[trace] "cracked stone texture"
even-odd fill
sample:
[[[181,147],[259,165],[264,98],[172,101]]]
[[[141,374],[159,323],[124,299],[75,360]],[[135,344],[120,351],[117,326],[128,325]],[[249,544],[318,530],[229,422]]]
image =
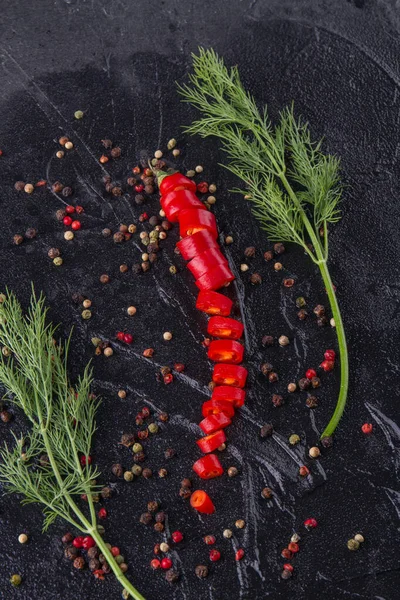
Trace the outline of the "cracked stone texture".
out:
[[[395,600],[400,582],[398,556],[400,430],[398,424],[400,291],[399,276],[399,141],[399,11],[396,2],[306,0],[162,2],[43,0],[39,7],[29,2],[3,4],[0,24],[1,188],[0,284],[12,288],[26,304],[31,282],[46,294],[53,319],[65,334],[74,326],[70,368],[73,376],[92,355],[91,337],[113,338],[120,328],[132,331],[136,340],[130,348],[115,342],[113,358],[95,358],[95,389],[103,398],[92,456],[104,474],[102,481],[114,485],[114,498],[104,503],[109,513],[105,538],[120,547],[130,567],[128,575],[148,600],[302,598]],[[324,378],[315,412],[305,408],[305,393],[292,395],[281,409],[272,408],[270,394],[285,391],[288,382],[300,378],[306,367],[319,365],[324,348],[335,346],[334,332],[296,319],[295,297],[306,295],[309,308],[326,300],[320,276],[300,250],[292,248],[281,258],[286,271],[278,274],[261,257],[271,246],[242,200],[227,191],[236,183],[218,164],[224,159],[215,142],[183,138],[179,128],[196,114],[180,102],[174,86],[190,70],[190,54],[199,45],[212,46],[231,64],[238,64],[243,80],[260,104],[267,102],[273,119],[292,99],[317,136],[325,135],[327,149],[342,156],[345,189],[342,221],[332,229],[330,263],[348,336],[351,369],[349,402],[332,450],[317,463],[303,458],[332,413],[338,389],[338,371]],[[204,164],[204,179],[218,183],[216,214],[221,234],[232,234],[235,243],[224,249],[233,267],[238,268],[246,246],[255,245],[258,253],[227,293],[236,299],[246,327],[246,358],[250,373],[247,402],[228,432],[229,445],[221,459],[225,467],[237,465],[241,475],[204,483],[218,509],[212,517],[199,517],[178,496],[180,478],[191,475],[191,464],[199,456],[195,446],[201,403],[207,396],[211,367],[201,342],[206,332],[206,318],[194,309],[196,290],[190,274],[173,251],[178,234],[175,228],[163,244],[159,260],[146,275],[119,274],[118,266],[140,261],[140,235],[119,246],[101,237],[101,228],[137,221],[140,213],[157,214],[160,205],[156,194],[141,208],[133,202],[131,191],[116,199],[106,195],[100,178],[109,172],[114,180],[124,180],[139,158],[148,157],[174,135],[183,151],[177,166],[184,170]],[[66,528],[58,521],[42,536],[40,507],[21,507],[14,497],[0,497],[0,596],[1,600],[118,599],[122,591],[112,576],[99,583],[86,572],[76,572],[64,558],[60,538]],[[128,483],[114,480],[109,469],[114,461],[131,466],[131,453],[117,444],[122,433],[135,430],[134,416],[143,404],[172,416],[156,437],[145,442],[149,468],[168,467],[168,478]],[[171,555],[182,577],[174,588],[149,568],[151,549],[160,536],[137,522],[148,500],[158,498],[169,515],[167,531],[182,530],[186,538]],[[73,201],[84,205],[83,227],[72,243],[63,240],[63,229],[53,216],[65,199],[46,188],[28,196],[13,189],[15,180],[35,181],[41,178],[73,185]],[[293,531],[301,532],[301,552],[294,558],[295,577],[286,583],[280,580],[281,552]],[[215,532],[223,560],[210,568],[210,576],[201,582],[193,575],[196,564],[207,563],[208,549],[201,537]],[[168,387],[156,381],[157,366],[183,361],[187,369]],[[109,137],[122,147],[122,158],[102,167],[98,162],[103,137]],[[84,322],[70,296],[77,291],[93,299],[93,319]],[[257,370],[264,359],[273,363],[281,375],[278,384],[268,386]],[[259,341],[265,333],[290,336],[290,346],[263,349]],[[59,135],[68,134],[76,146],[62,161],[54,157]],[[0,424],[0,440],[9,440],[25,426],[18,413],[10,425]],[[38,238],[14,247],[11,236],[37,226]],[[358,552],[349,553],[345,542],[360,530],[367,540]],[[61,249],[65,264],[57,270],[48,259],[46,250],[54,245]],[[257,430],[265,422],[274,422],[275,438],[261,441]],[[321,523],[316,530],[306,534],[301,522],[312,515]],[[23,586],[14,591],[7,581],[14,571],[24,576]],[[313,475],[306,481],[298,481],[298,466],[306,461]],[[303,438],[299,446],[289,449],[286,438],[296,432]],[[359,429],[366,420],[374,425],[374,434],[366,438]],[[266,484],[274,490],[272,501],[261,500],[260,491]],[[177,449],[177,457],[167,463],[162,456],[167,446]],[[293,276],[297,283],[290,291],[281,286],[283,276]],[[236,548],[243,547],[247,556],[238,564],[232,559]],[[262,274],[262,286],[249,285],[251,272]],[[22,547],[16,539],[23,530],[29,533],[30,543]],[[141,357],[144,347],[156,348],[152,361]],[[233,539],[224,541],[221,534],[226,527],[234,527]],[[235,518],[245,518],[245,530],[234,530]],[[109,286],[98,283],[102,272],[111,275]],[[77,108],[86,111],[82,122],[72,119]],[[132,319],[125,314],[130,303],[139,309]],[[161,340],[166,329],[175,335],[170,343]],[[126,401],[116,398],[120,387],[128,390]],[[167,269],[173,263],[179,268],[174,278]]]

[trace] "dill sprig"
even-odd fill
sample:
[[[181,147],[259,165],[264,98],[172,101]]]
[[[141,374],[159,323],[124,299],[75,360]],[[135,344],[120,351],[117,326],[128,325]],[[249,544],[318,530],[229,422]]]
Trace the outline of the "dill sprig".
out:
[[[338,340],[341,364],[341,382],[339,396],[335,410],[321,437],[328,437],[333,434],[344,411],[348,387],[348,355],[344,329],[339,308],[327,265],[328,255],[328,225],[337,222],[341,216],[338,206],[343,192],[339,176],[340,161],[337,157],[321,152],[322,142],[314,143],[311,138],[308,124],[295,117],[293,106],[281,111],[278,124],[273,127],[266,106],[261,112],[254,99],[241,83],[237,67],[228,68],[213,50],[200,48],[198,55],[193,55],[193,73],[189,73],[189,84],[179,85],[178,89],[184,100],[192,105],[201,112],[201,117],[184,129],[191,134],[198,134],[203,137],[217,136],[230,162],[224,166],[245,183],[245,189],[234,189],[253,203],[253,212],[272,241],[284,241],[299,244],[321,271],[334,318]]]
[[[38,299],[33,291],[29,309],[25,315],[14,293],[0,294],[0,344],[4,347],[0,362],[0,383],[5,389],[7,399],[22,411],[30,423],[30,431],[18,437],[14,433],[15,443],[13,448],[4,445],[0,452],[0,479],[8,492],[22,495],[22,504],[35,503],[42,505],[44,516],[43,531],[47,530],[57,517],[64,519],[83,533],[93,537],[117,578],[134,599],[145,600],[124,576],[98,531],[93,496],[98,490],[95,481],[101,473],[86,460],[86,465],[81,465],[81,456],[89,456],[93,436],[96,430],[95,417],[99,402],[90,392],[93,373],[88,364],[74,387],[69,381],[67,369],[68,354],[71,336],[65,342],[55,340],[57,327],[46,323],[47,310],[43,294]],[[87,496],[90,515],[85,515],[75,500],[83,494]]]

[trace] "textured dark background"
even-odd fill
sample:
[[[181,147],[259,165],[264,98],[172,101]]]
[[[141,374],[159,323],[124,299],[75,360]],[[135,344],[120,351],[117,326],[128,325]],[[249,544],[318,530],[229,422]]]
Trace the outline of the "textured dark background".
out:
[[[52,317],[66,332],[75,325],[70,366],[75,374],[92,355],[91,336],[113,337],[118,329],[129,327],[136,339],[131,348],[116,345],[112,359],[95,359],[96,391],[104,397],[93,454],[108,483],[112,462],[131,466],[130,452],[117,445],[122,432],[134,429],[134,414],[145,403],[171,413],[171,421],[148,445],[149,467],[162,467],[164,448],[174,446],[179,456],[168,464],[169,478],[117,484],[115,498],[108,502],[107,539],[120,546],[130,566],[129,575],[148,600],[299,598],[363,598],[395,600],[399,587],[398,537],[400,498],[396,472],[399,465],[400,435],[396,424],[399,381],[399,158],[399,9],[396,1],[258,1],[130,2],[126,0],[2,2],[0,19],[1,187],[0,280],[27,302],[31,280],[47,294]],[[260,102],[268,102],[272,117],[291,100],[310,123],[315,136],[325,135],[327,147],[343,158],[343,178],[348,185],[343,204],[344,217],[331,234],[331,272],[338,289],[350,349],[351,375],[348,407],[336,436],[333,450],[312,466],[310,483],[300,482],[296,470],[332,412],[337,392],[338,374],[325,378],[313,421],[301,395],[293,395],[281,409],[272,409],[269,396],[318,362],[324,349],[335,344],[333,331],[296,321],[295,296],[305,294],[311,306],[325,300],[320,277],[300,251],[291,248],[282,259],[287,272],[297,280],[293,290],[282,289],[280,275],[262,260],[262,252],[271,246],[242,202],[226,191],[233,182],[217,163],[222,158],[213,142],[182,138],[179,127],[194,115],[179,102],[173,82],[183,79],[190,66],[190,53],[200,44],[213,47],[231,63],[238,63],[243,80]],[[111,200],[103,195],[100,138],[109,137],[123,148],[122,160],[106,166],[115,180],[124,179],[139,157],[149,155],[174,135],[184,150],[179,165],[186,169],[203,163],[205,180],[218,182],[216,213],[221,231],[235,238],[228,254],[237,266],[242,261],[244,247],[255,244],[258,251],[249,272],[239,278],[235,291],[245,309],[250,374],[247,406],[231,428],[223,465],[237,464],[242,475],[209,483],[218,511],[213,517],[198,518],[177,495],[180,480],[198,456],[194,443],[201,406],[211,369],[201,345],[206,321],[194,308],[195,285],[173,252],[177,231],[170,234],[158,263],[145,276],[119,275],[118,264],[139,261],[138,238],[120,247],[100,237],[101,228],[136,221],[141,211],[128,196]],[[121,591],[111,575],[101,584],[87,573],[77,573],[63,557],[60,537],[66,529],[58,522],[42,536],[40,508],[20,506],[15,498],[0,499],[0,596],[1,600],[118,599]],[[170,530],[181,529],[187,539],[173,556],[182,578],[174,589],[148,567],[156,534],[137,523],[148,499],[160,498],[169,515]],[[76,190],[74,200],[85,206],[84,227],[72,243],[63,240],[63,229],[53,218],[62,201],[46,189],[28,197],[13,190],[15,179],[36,180],[43,177],[52,182],[59,179]],[[295,560],[296,576],[289,582],[280,581],[280,550],[308,515],[318,518],[320,528],[303,536],[301,551]],[[216,532],[223,557],[204,582],[194,578],[194,565],[206,561],[208,550],[200,537]],[[155,381],[156,365],[185,361],[187,374],[168,387]],[[282,382],[271,388],[256,372],[263,356],[278,366]],[[78,291],[93,299],[93,319],[83,323],[70,295]],[[289,335],[293,343],[285,349],[262,350],[259,340],[264,333]],[[75,150],[62,161],[55,159],[56,139],[65,133],[75,142]],[[39,228],[38,239],[13,247],[12,236],[31,226]],[[242,516],[248,525],[230,541],[221,539],[222,530]],[[278,431],[276,439],[260,443],[257,426],[271,420]],[[345,541],[360,530],[367,539],[360,552],[349,553]],[[64,267],[56,269],[46,255],[50,246],[62,248]],[[24,426],[18,414],[11,425],[0,424],[1,440]],[[288,451],[286,439],[294,431],[304,440],[295,451]],[[23,586],[14,591],[7,581],[14,571],[24,575]],[[262,273],[263,285],[254,288],[247,282],[252,271]],[[261,500],[260,491],[267,483],[276,494],[271,502]],[[374,435],[366,438],[359,429],[365,420],[374,423]],[[141,359],[141,351],[150,345],[156,348],[154,362]],[[240,564],[233,561],[234,547],[245,547],[246,557]],[[21,547],[16,539],[21,531],[29,531],[30,543]],[[113,278],[109,286],[101,287],[97,278],[106,271]],[[158,213],[157,196],[145,205],[149,215]],[[129,319],[124,309],[133,302],[139,312]],[[169,345],[160,339],[167,328],[175,334]],[[130,391],[125,402],[116,397],[120,386]],[[181,271],[173,279],[167,267],[174,262]],[[79,123],[72,118],[78,108],[87,114]]]

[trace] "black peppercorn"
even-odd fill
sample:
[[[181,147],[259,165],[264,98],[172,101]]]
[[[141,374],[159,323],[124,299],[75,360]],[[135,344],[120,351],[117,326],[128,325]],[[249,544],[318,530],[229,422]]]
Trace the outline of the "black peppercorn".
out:
[[[67,543],[71,543],[73,541],[74,537],[71,533],[67,532],[69,533],[64,534],[64,536],[62,538],[62,543],[66,544]]]
[[[48,256],[51,260],[52,259],[56,258],[60,256],[60,250],[57,248],[50,248],[48,251]]]
[[[163,511],[160,511],[155,514],[155,518],[156,522],[161,523],[163,523],[165,520],[166,515],[165,514]]]
[[[152,251],[149,255],[149,262],[151,263],[155,263],[157,260],[157,254],[153,252]]]
[[[56,193],[60,193],[63,189],[63,187],[64,187],[62,183],[58,181],[56,181],[56,182],[52,184],[52,191]]]
[[[3,423],[7,423],[11,421],[12,417],[12,414],[9,412],[5,410],[4,410],[0,412],[0,419]]]
[[[74,559],[73,565],[76,569],[81,570],[85,567],[85,559],[82,557],[78,557]]]
[[[264,254],[264,259],[268,262],[272,260],[273,258],[273,252],[271,251],[266,251]]]
[[[108,149],[112,147],[112,141],[109,139],[102,139],[101,142],[104,147],[104,148]]]
[[[23,241],[24,239],[22,235],[18,234],[17,234],[13,236],[13,243],[16,245],[20,245]]]
[[[118,197],[122,195],[122,189],[118,186],[114,186],[111,191],[113,196]]]
[[[298,385],[299,389],[303,391],[309,389],[309,388],[311,384],[310,380],[306,378],[303,378],[299,380]]]
[[[62,221],[66,214],[65,210],[61,209],[58,209],[55,214],[58,221]]]
[[[125,241],[125,237],[123,232],[118,232],[113,235],[113,241],[116,243],[120,243],[124,241]]]
[[[264,335],[262,339],[262,345],[265,346],[271,346],[274,344],[274,340],[273,336],[269,335]]]
[[[113,183],[109,182],[108,181],[105,185],[105,189],[107,193],[112,193],[114,187]]]
[[[141,513],[140,520],[139,518],[140,523],[147,525],[151,523],[153,519],[151,513],[147,512],[142,514]]]
[[[136,263],[134,265],[133,263],[132,269],[133,273],[138,274],[142,272],[142,269],[140,264]]]
[[[333,446],[333,439],[331,436],[327,436],[327,437],[322,438],[321,443],[324,448],[329,448]]]
[[[21,181],[16,181],[14,185],[15,190],[19,191],[23,191],[25,186],[25,182]]]
[[[273,432],[273,425],[271,424],[266,424],[262,426],[260,430],[260,437],[264,438],[272,436]]]
[[[270,499],[271,498],[273,494],[271,489],[269,487],[265,487],[262,491],[261,493],[262,497],[266,499]]]
[[[197,567],[196,565],[195,572],[196,576],[201,579],[206,578],[208,575],[208,567],[204,565],[198,565]]]
[[[285,252],[285,248],[283,244],[284,243],[275,243],[274,246],[274,250],[275,254],[280,255],[284,253]]]
[[[143,451],[142,451],[135,453],[133,456],[133,461],[136,463],[143,462],[145,459],[145,455]]]
[[[113,159],[114,158],[119,158],[121,155],[121,148],[117,147],[113,147],[115,148],[112,148],[110,153]]]
[[[164,531],[164,524],[160,522],[156,522],[154,525],[154,530],[159,533]]]
[[[262,280],[261,275],[260,275],[257,273],[253,273],[250,278],[250,283],[254,285],[258,285],[262,283]]]
[[[256,251],[255,247],[247,247],[244,252],[244,256],[247,258],[250,258],[255,256]]]
[[[178,572],[173,569],[169,569],[166,573],[165,578],[169,583],[174,583],[179,580],[179,576]]]
[[[318,399],[314,396],[309,396],[306,401],[306,406],[311,409],[313,409],[317,407],[318,405]]]
[[[304,309],[302,309],[298,311],[297,316],[299,319],[300,320],[305,320],[307,318],[308,314],[306,310]]]
[[[313,377],[311,380],[311,384],[313,388],[318,388],[320,385],[320,378],[318,377]]]
[[[141,264],[141,268],[143,272],[147,272],[150,268],[150,263],[148,262],[144,262]]]
[[[78,549],[71,545],[65,548],[64,553],[65,558],[66,558],[69,560],[74,560],[77,558],[78,554]]]
[[[148,244],[147,248],[147,252],[150,253],[156,253],[159,251],[159,247],[158,242],[152,242]]]
[[[37,234],[37,230],[33,228],[28,228],[25,233],[25,237],[28,239],[33,239],[35,238]]]
[[[328,324],[328,320],[326,316],[323,316],[317,319],[317,325],[323,327],[321,326],[326,326]]]
[[[269,363],[263,363],[260,368],[262,374],[266,376],[273,370],[273,366]]]
[[[176,454],[176,450],[172,448],[167,448],[169,449],[165,450],[164,455],[166,459],[170,459],[174,457]]]
[[[102,231],[102,236],[105,237],[110,237],[112,233],[111,229],[107,228],[104,228]]]
[[[144,201],[144,196],[141,194],[136,194],[135,196],[135,200],[136,204],[141,205]]]
[[[107,574],[111,572],[111,568],[108,564],[107,562],[106,562],[102,564],[102,567],[101,567],[104,573]]]
[[[73,191],[71,187],[67,186],[65,187],[64,187],[62,191],[62,195],[65,197],[68,197],[72,195],[73,193]]]
[[[89,562],[89,570],[93,572],[99,569],[101,565],[100,566],[100,561],[96,558],[92,558]]]
[[[123,476],[123,469],[121,464],[117,463],[115,465],[114,463],[111,469],[114,476],[118,477],[118,478]]]
[[[317,305],[313,310],[317,317],[321,317],[325,315],[325,307],[322,305]]]
[[[292,577],[292,573],[288,569],[284,569],[281,574],[281,578],[285,580],[287,580],[291,578]]]
[[[269,372],[268,379],[270,383],[272,383],[277,382],[279,378],[278,379],[278,374],[275,372],[271,372],[270,374]]]
[[[120,444],[126,447],[131,447],[135,442],[135,434],[132,433],[122,434]]]
[[[186,487],[181,487],[179,493],[180,497],[181,497],[185,499],[191,498],[190,497],[192,493],[190,489]]]
[[[152,470],[149,468],[144,468],[142,472],[142,476],[146,479],[148,479],[152,477]]]
[[[106,486],[107,487],[102,488],[101,492],[101,496],[103,499],[107,499],[111,497],[112,495],[112,490],[111,488]]]
[[[284,401],[283,397],[281,395],[277,394],[273,394],[272,398],[272,402],[275,407],[279,407],[283,405]]]
[[[91,559],[97,559],[99,556],[99,549],[96,547],[92,547],[88,549],[87,554],[88,558]]]

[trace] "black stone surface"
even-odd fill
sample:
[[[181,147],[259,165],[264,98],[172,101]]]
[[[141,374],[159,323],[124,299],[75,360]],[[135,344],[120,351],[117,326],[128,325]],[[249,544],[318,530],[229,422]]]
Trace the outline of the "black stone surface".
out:
[[[0,34],[0,133],[1,287],[10,286],[26,303],[32,282],[47,295],[53,321],[61,323],[64,334],[74,326],[70,371],[76,375],[93,353],[91,336],[113,339],[117,330],[127,328],[136,336],[131,348],[115,342],[112,359],[95,358],[95,389],[103,398],[93,454],[106,482],[115,483],[115,497],[107,502],[106,539],[120,547],[130,566],[128,575],[148,600],[207,600],[283,598],[374,599],[394,600],[399,594],[398,536],[400,505],[398,482],[400,439],[398,423],[399,355],[399,113],[399,12],[396,1],[276,1],[130,2],[126,0],[45,0],[34,2],[1,3]],[[331,414],[337,393],[338,372],[323,379],[319,407],[311,415],[303,394],[292,395],[281,409],[273,409],[269,396],[303,374],[304,368],[319,364],[324,349],[336,345],[333,331],[297,321],[294,298],[305,294],[310,308],[325,299],[320,276],[298,249],[292,248],[282,257],[286,272],[297,280],[294,289],[283,289],[280,275],[261,256],[271,246],[242,201],[227,191],[234,182],[218,164],[223,158],[214,142],[183,138],[179,128],[195,115],[178,101],[174,81],[182,81],[190,66],[190,54],[198,45],[213,46],[230,64],[238,63],[243,80],[260,103],[268,102],[272,116],[294,99],[297,112],[307,118],[316,137],[326,135],[326,148],[341,155],[346,188],[342,221],[332,230],[330,263],[344,318],[350,350],[351,378],[348,406],[331,451],[310,465],[312,476],[308,482],[298,480],[298,467]],[[119,247],[101,237],[101,228],[136,221],[143,209],[153,216],[159,209],[156,195],[142,207],[135,206],[130,193],[117,200],[105,195],[100,179],[106,172],[123,181],[140,157],[148,157],[174,135],[183,151],[178,166],[185,169],[204,164],[204,179],[218,183],[216,214],[221,232],[234,236],[234,244],[224,250],[237,267],[242,261],[245,246],[255,245],[258,253],[230,293],[239,297],[246,323],[247,362],[250,370],[247,404],[230,429],[223,465],[238,465],[241,476],[205,483],[216,503],[217,514],[200,519],[177,494],[181,477],[190,475],[196,452],[197,425],[211,370],[202,343],[207,321],[194,309],[195,285],[173,248],[178,236],[175,228],[164,243],[159,262],[146,275],[119,274],[118,265],[140,261],[139,237]],[[21,507],[14,496],[0,499],[0,596],[1,600],[118,599],[122,591],[112,576],[99,583],[87,572],[76,572],[64,558],[60,539],[66,528],[59,521],[43,536],[39,507]],[[169,477],[118,483],[109,471],[113,461],[132,465],[131,453],[117,444],[122,433],[134,430],[134,414],[144,405],[171,413],[170,421],[155,438],[147,441],[148,467],[168,467]],[[149,499],[159,498],[169,515],[168,530],[182,529],[186,539],[171,555],[182,577],[174,588],[149,568],[153,544],[161,538],[137,522]],[[53,215],[63,199],[45,188],[29,196],[13,190],[15,180],[35,181],[42,178],[73,185],[73,201],[84,205],[83,228],[70,243]],[[295,530],[303,537],[292,581],[282,582],[280,552]],[[196,564],[208,562],[208,548],[201,540],[206,533],[215,533],[223,559],[211,567],[208,579],[200,581],[193,575]],[[155,381],[157,366],[183,361],[187,370],[168,387]],[[98,162],[103,137],[109,137],[122,147],[122,158],[102,168]],[[77,291],[93,299],[93,319],[84,323],[70,296]],[[256,371],[264,358],[276,365],[282,380],[269,387]],[[261,349],[260,338],[265,334],[288,334],[292,343],[286,348]],[[76,146],[62,161],[54,157],[59,135],[68,134]],[[18,413],[11,425],[0,424],[0,439],[10,441],[12,431],[19,433],[25,424]],[[15,248],[11,236],[37,226],[38,237]],[[345,541],[361,530],[367,540],[359,552],[349,553]],[[275,439],[259,441],[258,425],[272,421],[277,431]],[[46,255],[49,247],[61,247],[65,265],[56,269]],[[309,515],[319,519],[319,528],[307,534],[301,524]],[[7,581],[13,572],[23,575],[23,584],[15,591]],[[303,441],[293,452],[285,440],[295,431]],[[166,465],[162,454],[167,447],[175,447],[178,455]],[[274,490],[273,501],[261,500],[260,491],[266,484]],[[250,286],[249,275],[257,270],[263,277],[262,286]],[[144,360],[140,354],[149,345],[157,349],[153,361]],[[374,425],[373,436],[364,436],[359,428],[366,420]],[[234,562],[234,548],[243,547],[247,554],[241,563]],[[23,530],[29,533],[30,543],[22,547],[16,539]],[[98,276],[109,272],[112,283],[101,287]],[[139,308],[135,318],[125,316],[129,303]],[[232,541],[221,538],[225,527],[234,528]],[[232,527],[236,518],[245,518],[245,530]],[[82,122],[72,119],[77,108],[86,111]],[[169,344],[161,338],[165,329],[174,332]],[[116,396],[120,387],[129,391],[124,402]],[[180,270],[174,278],[167,270],[172,263]]]

